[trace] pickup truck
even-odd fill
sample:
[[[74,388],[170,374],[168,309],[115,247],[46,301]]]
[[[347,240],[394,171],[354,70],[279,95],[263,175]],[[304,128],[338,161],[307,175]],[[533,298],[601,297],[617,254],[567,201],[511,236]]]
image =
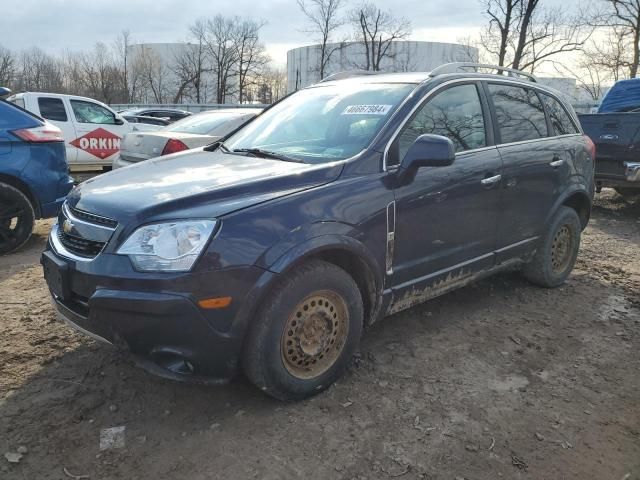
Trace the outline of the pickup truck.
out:
[[[125,134],[135,131],[158,130],[161,126],[132,123],[103,103],[86,97],[51,93],[25,92],[10,96],[7,100],[31,112],[55,125],[62,130],[66,149],[67,161],[72,172],[110,171],[114,157],[119,153],[121,141]]]
[[[603,187],[612,187],[621,195],[625,197],[640,195],[640,78],[619,81],[612,87],[604,98],[596,114],[587,114],[578,116],[585,132],[596,145],[596,152],[595,176],[597,192]]]

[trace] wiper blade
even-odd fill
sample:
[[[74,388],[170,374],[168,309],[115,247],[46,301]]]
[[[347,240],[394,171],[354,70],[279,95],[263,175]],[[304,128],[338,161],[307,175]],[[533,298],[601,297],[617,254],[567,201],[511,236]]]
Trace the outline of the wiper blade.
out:
[[[222,141],[217,141],[207,145],[203,150],[211,152],[219,149],[220,150],[226,153],[230,153],[230,150],[226,147]]]
[[[274,152],[269,151],[258,148],[242,148],[240,149],[234,149],[233,152],[236,153],[245,153],[253,155],[259,157],[279,160],[288,162],[301,163],[305,163],[307,162]]]

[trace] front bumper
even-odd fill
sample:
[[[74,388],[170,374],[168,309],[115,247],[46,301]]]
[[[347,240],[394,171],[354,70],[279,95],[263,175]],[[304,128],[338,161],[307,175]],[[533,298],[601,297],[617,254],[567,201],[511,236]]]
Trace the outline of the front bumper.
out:
[[[127,257],[116,255],[100,254],[91,262],[74,261],[58,255],[49,245],[42,257],[46,280],[52,293],[53,303],[60,317],[76,329],[98,340],[117,345],[131,352],[141,366],[155,374],[176,380],[206,383],[224,383],[235,375],[245,333],[253,306],[252,288],[263,276],[272,274],[256,267],[243,267],[197,273],[171,274],[138,273],[133,270]],[[208,310],[198,307],[197,300],[218,296],[232,296],[233,302],[227,309]],[[62,278],[65,283],[64,289],[58,284]]]

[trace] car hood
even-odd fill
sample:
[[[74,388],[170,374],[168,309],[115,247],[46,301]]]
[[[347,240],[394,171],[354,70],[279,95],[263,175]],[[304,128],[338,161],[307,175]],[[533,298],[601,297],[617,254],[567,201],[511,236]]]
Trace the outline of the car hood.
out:
[[[80,184],[69,195],[67,201],[70,206],[80,210],[114,219],[123,224],[136,223],[166,219],[217,217],[259,203],[330,182],[338,177],[342,169],[342,163],[315,165],[296,163],[216,152],[208,152],[201,148],[186,152],[160,157],[101,175]]]

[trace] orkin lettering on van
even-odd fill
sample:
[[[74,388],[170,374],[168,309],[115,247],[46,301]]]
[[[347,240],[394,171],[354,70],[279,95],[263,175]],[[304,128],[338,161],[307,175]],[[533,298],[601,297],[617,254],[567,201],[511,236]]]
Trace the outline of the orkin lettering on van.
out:
[[[121,137],[118,136],[102,128],[98,128],[70,142],[74,146],[92,155],[101,159],[105,159],[118,152],[120,148]]]

